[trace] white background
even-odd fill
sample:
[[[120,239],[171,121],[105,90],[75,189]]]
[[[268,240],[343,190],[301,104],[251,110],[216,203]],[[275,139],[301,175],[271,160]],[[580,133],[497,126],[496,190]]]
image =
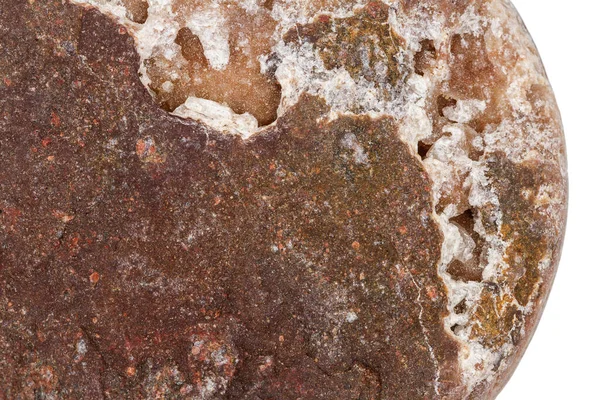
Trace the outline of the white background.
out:
[[[562,113],[568,149],[570,184],[569,219],[562,259],[551,295],[537,332],[515,374],[497,400],[600,400],[600,173],[600,3],[596,0],[513,0],[537,45],[545,65]]]

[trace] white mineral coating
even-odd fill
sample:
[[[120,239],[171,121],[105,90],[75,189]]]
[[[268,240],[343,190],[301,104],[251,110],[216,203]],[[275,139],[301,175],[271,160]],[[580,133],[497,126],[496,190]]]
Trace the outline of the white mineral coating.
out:
[[[192,32],[198,36],[203,46],[204,54],[208,60],[212,68],[218,70],[223,70],[229,62],[230,53],[229,44],[229,30],[222,12],[218,5],[215,4],[206,9],[198,11],[190,16],[187,20],[187,26]]]
[[[189,97],[186,102],[174,110],[173,114],[177,116],[203,122],[217,130],[238,134],[245,139],[258,130],[258,123],[255,117],[248,113],[242,114],[236,114],[228,107],[209,100],[193,97]]]

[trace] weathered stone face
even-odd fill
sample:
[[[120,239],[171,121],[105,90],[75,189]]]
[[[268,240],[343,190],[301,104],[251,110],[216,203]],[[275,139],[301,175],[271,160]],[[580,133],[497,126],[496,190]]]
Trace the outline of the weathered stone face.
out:
[[[51,1],[8,0],[0,10],[0,398],[131,399],[493,399],[512,372],[532,334],[548,294],[560,253],[566,210],[566,175],[560,118],[535,50],[513,9],[502,1],[406,1],[390,2],[308,1],[300,5],[281,1],[122,1],[77,1],[94,7]],[[208,13],[221,22],[225,36],[212,42],[196,30]]]

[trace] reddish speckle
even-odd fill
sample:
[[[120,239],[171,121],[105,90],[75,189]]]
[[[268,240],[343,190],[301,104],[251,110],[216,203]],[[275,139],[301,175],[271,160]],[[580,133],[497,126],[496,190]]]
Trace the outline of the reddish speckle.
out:
[[[324,23],[326,23],[325,24],[330,22],[330,17],[327,15],[320,15],[318,18],[319,22]]]
[[[352,244],[352,248],[356,251],[358,251],[360,247],[360,243],[356,241],[355,240]]]
[[[139,139],[136,143],[136,153],[140,159],[144,162],[153,163],[160,163],[164,162],[165,158],[158,153],[157,148],[152,138],[148,137],[144,139]]]
[[[372,1],[367,4],[366,9],[367,13],[374,19],[382,19],[387,17],[387,13],[386,6],[380,2],[378,1]]]
[[[145,141],[143,139],[139,139],[136,144],[136,151],[137,155],[141,157],[144,154],[146,147]]]
[[[2,215],[5,215],[6,217],[10,222],[10,226],[11,230],[14,230],[14,226],[18,221],[18,220],[22,214],[22,211],[18,209],[10,207],[4,207],[3,210]]]
[[[53,210],[52,213],[53,216],[59,219],[63,222],[66,223],[71,221],[75,218],[73,215],[69,215],[66,213],[59,210]]]
[[[89,277],[89,279],[92,284],[96,284],[99,281],[100,277],[99,273],[94,271]]]
[[[430,299],[434,301],[437,300],[438,296],[437,290],[436,288],[432,286],[429,286],[425,289],[427,289],[427,294]]]
[[[60,117],[54,112],[52,112],[51,115],[51,125],[56,128],[57,128],[60,126],[61,122]]]

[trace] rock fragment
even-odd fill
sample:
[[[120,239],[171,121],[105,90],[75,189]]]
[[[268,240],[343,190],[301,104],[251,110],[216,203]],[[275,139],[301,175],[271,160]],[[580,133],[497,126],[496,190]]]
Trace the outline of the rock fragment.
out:
[[[6,1],[0,13],[0,398],[403,399],[493,399],[502,388],[524,352],[543,309],[558,264],[566,217],[567,180],[564,141],[558,109],[537,52],[514,8],[505,0],[350,1],[346,0],[128,0]]]

